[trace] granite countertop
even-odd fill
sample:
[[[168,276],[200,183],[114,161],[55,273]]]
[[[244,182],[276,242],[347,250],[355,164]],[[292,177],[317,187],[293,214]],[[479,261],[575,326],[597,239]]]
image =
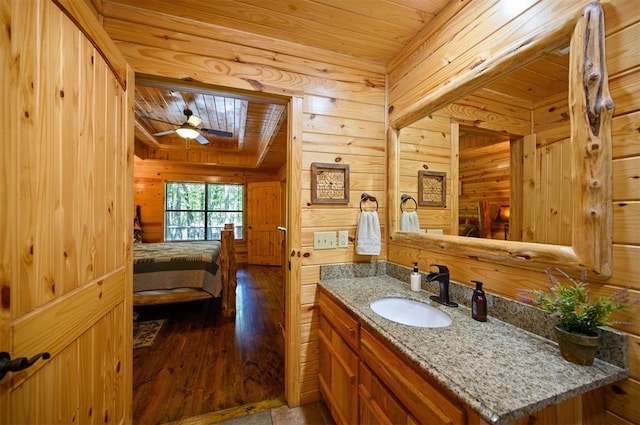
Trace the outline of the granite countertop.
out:
[[[629,371],[596,358],[592,366],[580,366],[567,362],[561,357],[556,343],[492,317],[490,308],[488,322],[479,322],[472,319],[470,309],[462,305],[456,308],[447,307],[431,301],[427,291],[413,292],[406,283],[386,275],[321,280],[318,284],[338,299],[362,321],[377,331],[440,384],[448,389],[461,403],[475,411],[488,423],[502,424],[627,377]],[[446,328],[420,328],[396,323],[375,314],[369,305],[373,300],[388,296],[393,296],[426,302],[449,314],[454,322]]]

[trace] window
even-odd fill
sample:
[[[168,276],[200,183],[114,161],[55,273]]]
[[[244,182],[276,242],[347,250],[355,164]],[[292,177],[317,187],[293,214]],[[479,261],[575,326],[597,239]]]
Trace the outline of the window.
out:
[[[166,182],[165,209],[165,241],[215,240],[219,240],[225,223],[234,223],[234,233],[236,239],[243,239],[243,184],[229,184],[182,182]]]

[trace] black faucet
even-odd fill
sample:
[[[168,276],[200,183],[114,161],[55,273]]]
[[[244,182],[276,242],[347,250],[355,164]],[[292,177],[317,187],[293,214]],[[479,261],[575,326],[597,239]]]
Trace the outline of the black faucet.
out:
[[[438,272],[430,273],[426,275],[425,281],[427,282],[438,281],[440,289],[440,296],[430,296],[431,299],[441,304],[451,307],[457,307],[458,304],[449,300],[449,271],[447,266],[435,264],[430,264],[429,267],[438,267]]]

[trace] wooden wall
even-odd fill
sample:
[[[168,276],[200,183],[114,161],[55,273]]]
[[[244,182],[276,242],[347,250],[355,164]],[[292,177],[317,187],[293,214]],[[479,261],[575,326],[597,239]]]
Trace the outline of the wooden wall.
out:
[[[164,242],[164,228],[165,182],[170,181],[183,181],[225,183],[239,183],[245,185],[245,209],[247,205],[246,200],[247,183],[259,181],[281,181],[282,172],[273,173],[261,172],[257,170],[238,170],[221,167],[154,160],[143,160],[136,157],[134,164],[134,205],[140,205],[143,242]],[[245,232],[245,240],[236,242],[236,261],[241,262],[247,262],[247,245]]]
[[[640,50],[636,47],[640,38],[640,4],[633,0],[622,0],[605,4],[607,63],[611,95],[615,103],[613,126],[613,202],[614,218],[613,241],[613,275],[604,283],[592,282],[593,295],[610,294],[623,287],[630,287],[633,296],[640,297],[640,190],[640,180],[637,172],[640,168],[640,62]],[[542,37],[544,26],[528,27],[529,22],[546,22],[575,16],[587,2],[555,0],[537,2],[525,11],[514,11],[512,15],[492,13],[506,5],[507,1],[473,2],[454,18],[448,21],[446,28],[434,28],[420,41],[414,42],[414,50],[399,56],[389,69],[389,102],[395,106],[391,118],[405,107],[419,103],[420,97],[432,90],[442,87],[472,69],[468,64],[487,59],[506,45],[515,45],[529,39],[535,31],[540,31],[537,36]],[[430,263],[448,264],[454,280],[467,284],[473,279],[482,279],[488,292],[515,298],[518,288],[544,288],[548,283],[542,272],[479,261],[395,244],[391,241],[387,255],[390,261],[409,266],[414,261],[418,261],[422,270]],[[604,424],[639,424],[640,406],[637,402],[640,391],[640,325],[637,305],[628,311],[616,314],[614,319],[633,323],[628,326],[615,326],[628,333],[630,378],[605,388],[606,410]],[[477,23],[472,29],[469,22]]]
[[[313,231],[349,230],[349,237],[354,238],[359,212],[360,193],[366,192],[379,198],[383,237],[386,241],[385,205],[386,187],[385,94],[385,70],[382,66],[332,53],[257,36],[245,43],[246,33],[183,18],[170,18],[160,13],[144,12],[136,8],[104,2],[101,8],[105,28],[137,72],[179,79],[189,78],[209,84],[292,96],[302,99],[302,112],[299,117],[289,115],[291,127],[301,126],[302,140],[296,139],[294,149],[302,149],[300,165],[295,160],[291,166],[302,166],[300,203],[289,205],[289,215],[301,212],[301,274],[292,273],[291,280],[295,299],[300,300],[292,314],[300,319],[299,328],[293,331],[293,344],[299,347],[300,363],[293,358],[293,385],[300,391],[289,395],[290,404],[305,403],[319,399],[317,314],[315,308],[316,283],[320,277],[320,264],[343,263],[386,259],[386,243],[379,257],[356,256],[353,242],[346,248],[318,251],[313,249]],[[347,205],[311,204],[310,168],[313,162],[350,164],[350,201]],[[143,1],[153,10],[154,1]]]

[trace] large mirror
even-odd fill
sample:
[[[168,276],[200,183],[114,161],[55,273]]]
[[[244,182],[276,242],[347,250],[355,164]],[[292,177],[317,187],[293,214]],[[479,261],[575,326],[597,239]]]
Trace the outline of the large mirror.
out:
[[[401,129],[398,134],[399,148],[399,190],[405,197],[401,196],[400,231],[426,231],[442,234],[563,245],[571,245],[572,198],[566,194],[571,193],[570,126],[568,100],[569,44],[517,70]],[[445,187],[443,205],[425,205],[424,199],[440,195]],[[433,177],[437,172],[444,178],[443,186]]]
[[[390,181],[392,239],[396,242],[462,255],[526,266],[543,267],[556,264],[566,268],[585,269],[597,276],[608,277],[611,272],[611,119],[613,104],[609,97],[604,59],[604,32],[601,6],[596,4],[588,7],[571,37],[561,35],[534,43],[508,66],[504,63],[488,66],[482,75],[471,76],[453,92],[439,92],[423,102],[422,114],[413,111],[396,115],[389,133],[391,158],[397,168]],[[441,206],[424,201],[441,196]]]

